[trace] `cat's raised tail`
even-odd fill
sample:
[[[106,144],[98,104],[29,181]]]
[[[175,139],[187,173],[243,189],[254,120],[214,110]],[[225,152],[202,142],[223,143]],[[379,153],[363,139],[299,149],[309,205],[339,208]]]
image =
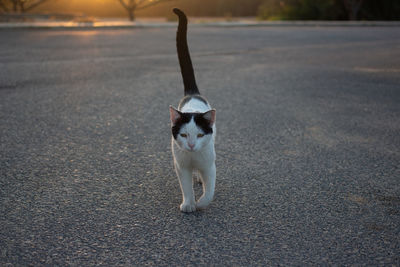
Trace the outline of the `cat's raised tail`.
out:
[[[179,18],[179,22],[177,31],[176,40],[177,50],[180,67],[184,85],[184,95],[193,95],[200,94],[196,83],[195,78],[194,72],[190,55],[187,42],[187,18],[184,12],[177,8],[174,8],[173,11]]]

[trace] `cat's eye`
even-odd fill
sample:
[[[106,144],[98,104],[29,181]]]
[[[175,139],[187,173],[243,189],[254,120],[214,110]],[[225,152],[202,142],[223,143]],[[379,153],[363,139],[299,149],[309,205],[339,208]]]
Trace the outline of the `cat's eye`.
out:
[[[200,138],[204,136],[204,134],[198,134],[197,137]]]
[[[187,134],[180,134],[180,136],[186,138],[187,136]]]

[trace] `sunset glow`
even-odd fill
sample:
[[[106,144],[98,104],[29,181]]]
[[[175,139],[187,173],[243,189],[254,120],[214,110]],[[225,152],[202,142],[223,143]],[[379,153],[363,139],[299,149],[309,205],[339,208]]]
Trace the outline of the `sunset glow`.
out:
[[[44,12],[51,13],[55,13],[85,15],[99,17],[126,17],[126,11],[122,4],[121,4],[119,0],[58,0],[56,1],[51,1],[47,2],[40,6],[35,9],[35,13],[40,13]],[[137,11],[138,14],[146,16],[150,16],[154,13],[154,9],[158,10],[160,6],[166,5],[163,2],[152,7]],[[158,1],[154,0],[147,0],[143,1],[136,1],[139,3],[146,4],[150,4]],[[167,5],[172,7],[176,1],[166,1]],[[131,0],[123,0],[128,6]],[[168,11],[170,8],[168,6]]]

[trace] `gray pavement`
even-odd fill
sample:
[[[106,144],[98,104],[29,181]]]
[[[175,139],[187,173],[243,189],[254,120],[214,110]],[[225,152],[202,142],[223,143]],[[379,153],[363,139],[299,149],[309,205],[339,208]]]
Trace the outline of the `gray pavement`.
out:
[[[180,213],[181,192],[172,167],[168,106],[177,104],[183,90],[174,44],[175,28],[59,31],[55,30],[2,30],[0,34],[0,266],[55,265],[88,266],[92,265],[115,266],[152,265],[161,266],[204,265],[208,266],[341,265],[400,265],[400,104],[400,27],[275,27],[237,28],[194,27],[189,29],[189,43],[200,89],[217,110],[217,183],[215,200],[207,210],[190,214]]]

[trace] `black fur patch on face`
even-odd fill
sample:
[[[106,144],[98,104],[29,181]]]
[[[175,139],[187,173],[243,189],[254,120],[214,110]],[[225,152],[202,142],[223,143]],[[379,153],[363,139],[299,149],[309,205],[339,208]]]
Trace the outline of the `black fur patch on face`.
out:
[[[213,130],[210,124],[210,121],[206,120],[203,116],[203,113],[180,113],[181,116],[177,121],[172,127],[172,134],[175,140],[177,137],[183,125],[189,123],[194,116],[194,121],[199,128],[201,128],[205,135],[206,134],[212,134]]]
[[[201,112],[200,114],[196,114],[194,117],[194,120],[197,126],[201,128],[205,135],[206,134],[212,134],[213,132],[213,130],[210,124],[210,121],[204,118],[203,114]]]
[[[193,113],[180,113],[180,117],[172,127],[172,134],[175,140],[177,137],[180,131],[181,127],[185,124],[189,123],[193,116]]]

